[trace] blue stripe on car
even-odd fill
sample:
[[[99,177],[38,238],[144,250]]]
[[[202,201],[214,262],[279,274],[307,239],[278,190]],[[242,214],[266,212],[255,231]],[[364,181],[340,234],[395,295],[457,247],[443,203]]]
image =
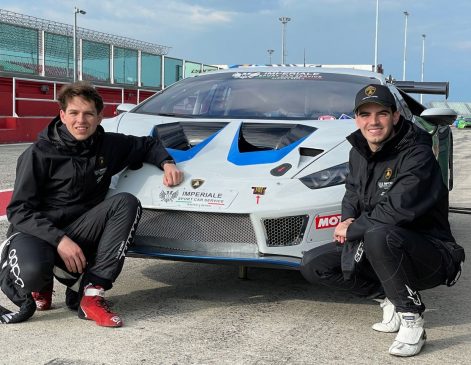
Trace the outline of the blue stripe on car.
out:
[[[240,152],[238,146],[239,137],[240,129],[239,129],[233,140],[228,156],[228,161],[240,166],[246,165],[250,165],[272,163],[279,161],[305,140],[309,136],[306,136],[280,149],[263,151]]]
[[[205,147],[220,131],[218,131],[204,140],[198,144],[187,150],[179,150],[170,148],[166,148],[168,152],[177,163],[186,161],[191,159]]]

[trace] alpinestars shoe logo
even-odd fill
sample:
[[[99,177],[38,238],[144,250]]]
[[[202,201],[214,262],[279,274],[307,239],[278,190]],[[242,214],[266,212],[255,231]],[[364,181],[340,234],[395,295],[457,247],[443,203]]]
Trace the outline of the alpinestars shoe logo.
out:
[[[115,323],[118,324],[122,323],[121,322],[121,318],[118,316],[113,316],[110,320]]]
[[[406,288],[409,294],[409,295],[407,298],[411,299],[415,305],[420,306],[422,305],[420,298],[420,296],[418,292],[416,291],[414,291],[406,285],[405,286]]]

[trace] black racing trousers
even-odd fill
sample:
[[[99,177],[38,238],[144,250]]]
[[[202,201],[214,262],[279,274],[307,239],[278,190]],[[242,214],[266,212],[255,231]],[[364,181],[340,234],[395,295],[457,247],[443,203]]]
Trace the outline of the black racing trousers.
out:
[[[418,291],[435,287],[445,283],[446,277],[446,268],[450,259],[439,250],[434,242],[422,234],[417,233],[400,227],[385,225],[379,225],[367,231],[364,237],[364,251],[366,255],[358,265],[354,275],[350,280],[344,280],[341,268],[341,256],[342,248],[333,243],[319,247],[308,252],[303,259],[302,273],[308,281],[322,284],[337,289],[348,290],[360,296],[367,296],[372,294],[382,287],[387,297],[396,307],[396,312],[403,312],[422,313],[426,308]]]
[[[123,266],[126,252],[133,239],[141,214],[141,207],[137,198],[127,193],[121,193],[110,197],[85,213],[64,229],[66,235],[80,246],[87,260],[87,265],[83,275],[69,272],[59,255],[56,248],[49,243],[34,236],[18,232],[11,240],[8,253],[10,262],[15,263],[15,270],[10,270],[10,278],[26,292],[41,291],[51,285],[54,276],[62,283],[76,291],[84,284],[80,283],[99,285],[108,290],[119,275]]]

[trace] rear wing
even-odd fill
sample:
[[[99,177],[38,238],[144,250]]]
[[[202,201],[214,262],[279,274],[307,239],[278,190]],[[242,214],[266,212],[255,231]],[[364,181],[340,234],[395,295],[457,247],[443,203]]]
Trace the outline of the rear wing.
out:
[[[449,92],[449,82],[426,82],[404,81],[400,81],[394,80],[396,81],[391,82],[399,89],[407,93],[426,94],[432,94],[445,95],[446,98],[448,98]]]
[[[419,115],[427,108],[419,102],[410,95],[415,93],[420,94],[435,94],[444,95],[447,99],[449,92],[449,82],[427,82],[405,81],[401,81],[390,78],[386,81],[394,85],[395,85],[398,90],[405,101],[408,104],[409,108],[414,115]]]

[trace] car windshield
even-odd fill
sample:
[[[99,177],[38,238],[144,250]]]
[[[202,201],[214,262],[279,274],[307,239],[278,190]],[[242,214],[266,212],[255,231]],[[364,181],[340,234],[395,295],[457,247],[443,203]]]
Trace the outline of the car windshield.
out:
[[[353,107],[355,95],[364,85],[371,83],[379,83],[379,80],[366,77],[342,74],[315,72],[289,72],[285,71],[267,72],[235,72],[230,72],[209,74],[188,78],[176,83],[138,106],[133,112],[137,113],[185,117],[220,118],[295,119],[336,119],[353,117]]]

